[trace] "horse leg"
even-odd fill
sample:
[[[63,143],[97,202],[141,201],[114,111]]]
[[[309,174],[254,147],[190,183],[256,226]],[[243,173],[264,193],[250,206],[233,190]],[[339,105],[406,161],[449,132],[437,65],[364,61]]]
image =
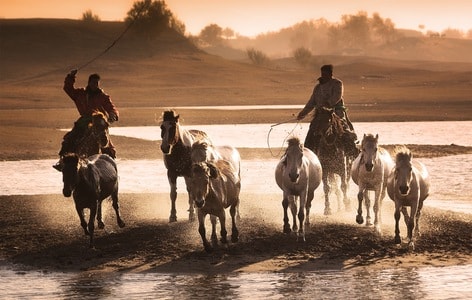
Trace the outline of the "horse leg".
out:
[[[328,180],[327,174],[323,173],[323,188],[325,196],[325,204],[324,215],[331,215],[332,213],[330,208],[330,204],[329,199],[330,188]]]
[[[191,183],[190,182],[190,178],[186,177],[185,178],[186,186],[187,188],[189,208],[188,210],[189,214],[189,221],[193,222],[195,220],[195,216],[194,201],[192,194],[190,190]]]
[[[299,197],[299,207],[298,214],[299,226],[300,226],[297,237],[297,241],[298,241],[300,237],[304,243],[305,241],[305,229],[304,225],[305,215],[306,195],[306,191],[303,191]]]
[[[419,225],[419,218],[420,220],[421,211],[423,206],[423,202],[421,200],[419,203],[417,212],[416,217],[415,235],[415,237],[419,237],[421,235]]]
[[[237,204],[231,206],[230,209],[230,213],[232,220],[232,227],[231,242],[235,243],[239,241],[239,232],[237,228],[236,222],[238,210],[239,200],[238,198],[237,203]]]
[[[115,190],[112,194],[112,207],[114,208],[117,220],[117,223],[120,228],[126,227],[125,226],[125,222],[122,220],[119,206],[118,197],[118,192],[116,191]]]
[[[90,248],[93,248],[94,246],[94,231],[95,225],[94,221],[97,213],[97,209],[99,205],[99,201],[97,201],[97,205],[90,208],[90,213],[88,225],[88,230],[90,234]]]
[[[227,239],[226,220],[226,216],[224,208],[221,208],[221,210],[218,214],[219,222],[220,220],[220,225],[221,229],[220,230],[221,240],[220,238],[221,243],[226,244],[228,243]]]
[[[283,228],[283,232],[287,234],[291,232],[287,210],[288,210],[289,202],[288,198],[284,193],[284,199],[283,197],[282,205],[284,213],[284,217],[283,220],[284,224]]]
[[[170,186],[171,209],[170,213],[169,222],[175,222],[177,221],[176,210],[177,188],[177,183],[176,185],[177,177],[177,176],[170,174],[169,175],[169,170],[168,173],[168,179]]]
[[[308,191],[307,196],[305,208],[306,210],[305,222],[305,226],[308,227],[310,226],[310,216],[311,204],[314,197],[314,191]]]
[[[210,238],[213,245],[214,246],[216,246],[218,244],[218,240],[216,232],[216,228],[217,218],[215,215],[210,214],[210,222],[212,227],[211,236]]]
[[[89,232],[87,228],[87,222],[85,221],[84,212],[84,208],[80,206],[76,203],[76,210],[78,214],[80,221],[81,227],[83,228],[84,232],[85,235],[89,235]]]
[[[395,244],[401,244],[400,232],[399,228],[400,212],[400,206],[398,202],[397,201],[399,200],[396,200],[395,203],[395,210],[394,214],[395,222],[395,239],[394,237]]]
[[[370,226],[372,225],[371,218],[371,209],[370,211],[371,206],[371,202],[369,192],[369,190],[365,189],[364,192],[365,203],[366,213],[366,226]]]
[[[381,187],[380,185],[380,189],[378,188],[375,192],[375,199],[373,208],[374,212],[374,229],[376,234],[380,236],[381,236],[381,208],[382,204],[381,191],[380,192]]]
[[[207,252],[211,252],[212,251],[212,247],[208,241],[206,237],[205,224],[204,226],[205,218],[205,214],[203,214],[199,209],[198,214],[199,227],[198,229],[200,236],[201,236],[205,251]]]
[[[96,216],[98,227],[99,229],[103,229],[105,226],[105,225],[102,219],[102,200],[99,200],[97,204],[97,216]]]
[[[416,207],[412,205],[411,209],[411,213],[408,224],[407,223],[408,237],[409,242],[408,246],[409,250],[413,251],[415,249],[415,245],[414,243],[415,241],[413,236],[413,232],[415,228],[416,223],[417,211],[417,207]]]
[[[358,200],[358,208],[357,212],[356,221],[358,224],[363,224],[364,220],[362,214],[362,203],[364,195],[364,188],[362,184],[363,183],[359,183],[359,188],[357,196]]]
[[[293,223],[292,230],[293,232],[297,232],[298,231],[297,220],[296,216],[297,214],[296,196],[290,195],[289,198],[289,204],[292,215]]]

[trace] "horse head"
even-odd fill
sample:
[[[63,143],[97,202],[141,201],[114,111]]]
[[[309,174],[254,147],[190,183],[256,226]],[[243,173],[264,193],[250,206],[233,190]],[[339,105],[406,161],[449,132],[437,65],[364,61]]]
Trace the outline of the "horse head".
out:
[[[179,125],[178,127],[179,119],[179,115],[172,110],[164,111],[163,116],[163,121],[160,126],[161,130],[161,139],[162,137],[161,149],[164,154],[170,154],[174,145],[178,142],[179,138]]]
[[[92,135],[96,138],[100,146],[100,148],[106,147],[108,145],[109,141],[108,131],[109,125],[110,125],[105,116],[102,112],[94,112],[92,115],[91,127],[91,131]]]
[[[73,153],[68,153],[64,155],[63,160],[64,165],[62,170],[63,178],[63,195],[66,197],[70,197],[77,184],[78,180],[79,162],[79,158],[77,154]]]
[[[211,187],[211,179],[215,179],[219,176],[219,172],[216,166],[213,163],[201,162],[192,164],[191,173],[191,193],[193,194],[194,198],[195,205],[199,208],[201,208],[205,205],[205,201],[210,191]]]
[[[413,176],[412,157],[410,150],[405,147],[404,149],[396,153],[394,175],[394,179],[399,191],[402,196],[408,195],[410,191],[410,187]]]
[[[361,150],[362,154],[360,164],[364,164],[366,171],[371,172],[373,171],[374,167],[374,163],[378,156],[378,133],[375,137],[371,134],[364,134],[364,136],[361,145]]]
[[[285,167],[284,172],[287,172],[289,177],[291,181],[295,183],[299,180],[303,161],[303,150],[304,148],[300,141],[297,137],[293,137],[288,140],[288,146],[286,150],[284,158],[283,163]]]
[[[315,134],[320,135],[325,141],[328,145],[332,145],[337,141],[339,137],[341,137],[344,132],[343,124],[342,123],[342,119],[335,113],[334,109],[322,107],[317,108],[317,115],[318,121],[315,128]]]

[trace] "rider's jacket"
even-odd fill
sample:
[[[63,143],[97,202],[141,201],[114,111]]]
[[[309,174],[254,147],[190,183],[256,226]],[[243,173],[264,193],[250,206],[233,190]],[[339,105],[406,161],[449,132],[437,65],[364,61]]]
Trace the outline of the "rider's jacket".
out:
[[[118,111],[112,102],[110,96],[105,93],[101,89],[96,93],[92,94],[88,92],[85,88],[74,88],[75,79],[75,75],[68,74],[64,81],[64,90],[74,102],[79,112],[82,117],[87,117],[91,116],[93,112],[99,111],[103,113],[108,116],[112,114],[118,117],[119,113]]]

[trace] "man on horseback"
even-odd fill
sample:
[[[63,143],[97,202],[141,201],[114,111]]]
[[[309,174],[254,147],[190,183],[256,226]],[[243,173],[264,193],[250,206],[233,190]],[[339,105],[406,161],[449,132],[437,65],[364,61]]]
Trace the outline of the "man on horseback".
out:
[[[321,68],[321,77],[318,78],[319,83],[314,88],[313,93],[303,109],[297,114],[297,120],[303,119],[307,114],[313,110],[315,110],[314,116],[310,124],[310,127],[305,140],[304,145],[318,154],[319,145],[321,137],[320,133],[315,132],[315,128],[319,127],[320,118],[319,109],[330,109],[334,110],[335,114],[341,118],[343,125],[344,132],[342,136],[342,141],[345,146],[346,155],[354,157],[358,155],[358,150],[356,144],[357,137],[354,131],[354,128],[347,115],[346,109],[344,105],[343,94],[343,82],[333,76],[333,65],[323,65]]]
[[[65,77],[63,89],[74,102],[80,115],[79,119],[75,122],[72,130],[64,135],[61,149],[59,152],[61,159],[53,167],[61,172],[62,168],[62,159],[63,155],[69,152],[74,152],[76,148],[86,132],[88,125],[92,120],[92,114],[96,112],[100,112],[107,116],[110,123],[118,121],[119,113],[111,100],[110,96],[105,93],[99,86],[100,76],[96,73],[89,76],[87,88],[74,88],[77,70],[73,70]],[[107,147],[101,149],[102,153],[109,154],[112,158],[116,158],[116,150],[110,140]]]

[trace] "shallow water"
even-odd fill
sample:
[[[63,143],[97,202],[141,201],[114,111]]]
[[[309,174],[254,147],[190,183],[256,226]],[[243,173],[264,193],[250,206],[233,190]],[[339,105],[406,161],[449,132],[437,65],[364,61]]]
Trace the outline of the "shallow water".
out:
[[[455,266],[446,268],[436,267],[410,268],[379,270],[320,271],[300,273],[237,273],[210,275],[200,274],[122,273],[102,275],[84,273],[28,272],[19,271],[9,268],[0,268],[0,296],[7,299],[136,299],[282,299],[286,297],[301,299],[452,299],[466,299],[472,297],[472,287],[469,282],[472,277],[470,266]]]
[[[247,299],[279,299],[287,297],[325,299],[341,298],[358,299],[464,299],[472,298],[472,266],[405,268],[396,268],[384,270],[334,270],[300,273],[238,273],[211,275],[201,274],[119,273],[104,275],[84,273],[73,273],[22,271],[22,266],[0,265],[0,298],[11,299],[77,299],[116,299],[133,298],[186,299],[190,298]],[[472,214],[472,186],[469,178],[472,173],[472,155],[457,155],[444,157],[421,159],[430,172],[432,184],[431,194],[424,205]],[[472,146],[472,122],[407,122],[403,123],[355,123],[358,133],[380,133],[380,144],[455,144]],[[33,161],[0,161],[0,195],[60,194],[62,189],[61,174],[50,167],[56,160],[37,160]],[[191,126],[207,131],[216,144],[229,144],[239,147],[253,147],[266,148],[268,139],[271,147],[282,147],[287,135],[293,133],[302,137],[306,134],[307,124],[286,124],[274,127],[269,136],[270,124],[252,125],[213,125]],[[167,193],[169,189],[163,160],[118,160],[121,193]],[[281,194],[272,176],[278,159],[268,160],[242,160],[242,193],[266,193]],[[111,129],[112,134],[155,140],[159,139],[159,129],[155,126],[134,128],[115,127]],[[355,200],[356,186],[351,181],[350,198]],[[179,191],[185,191],[183,180],[178,179]],[[323,198],[321,189],[316,189],[315,199]]]

